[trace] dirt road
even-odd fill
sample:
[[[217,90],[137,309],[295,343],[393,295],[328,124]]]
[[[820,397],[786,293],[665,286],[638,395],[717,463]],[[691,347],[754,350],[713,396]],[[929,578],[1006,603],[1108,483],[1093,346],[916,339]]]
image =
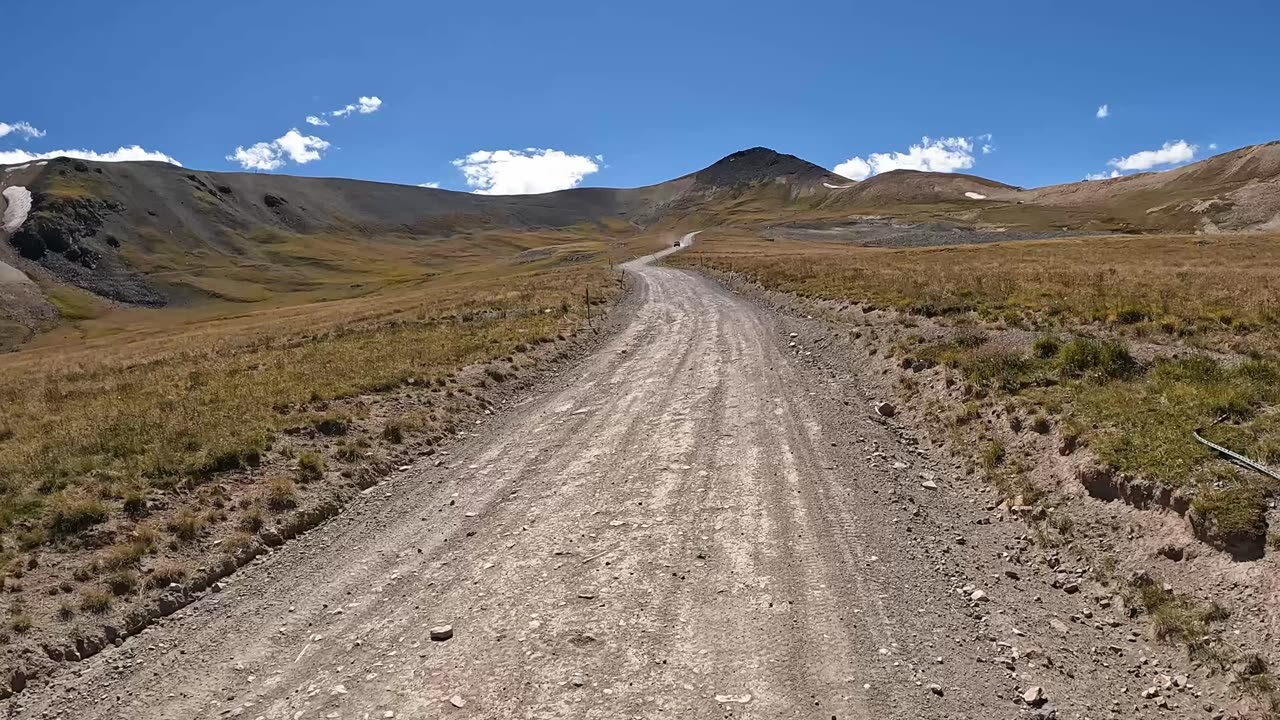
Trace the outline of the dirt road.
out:
[[[1015,616],[957,589],[970,580],[996,596],[994,576],[970,578],[952,536],[984,512],[961,498],[941,471],[935,489],[920,474],[946,470],[908,443],[829,375],[800,363],[774,318],[696,274],[644,263],[633,266],[639,303],[634,319],[599,352],[564,376],[561,389],[525,403],[436,465],[431,458],[372,490],[335,520],[234,575],[225,588],[47,685],[27,690],[9,710],[24,717],[107,718],[725,718],[1017,717],[1012,697],[1024,683],[992,663],[973,662],[975,643],[1015,637]],[[452,639],[432,641],[430,629],[451,624]]]

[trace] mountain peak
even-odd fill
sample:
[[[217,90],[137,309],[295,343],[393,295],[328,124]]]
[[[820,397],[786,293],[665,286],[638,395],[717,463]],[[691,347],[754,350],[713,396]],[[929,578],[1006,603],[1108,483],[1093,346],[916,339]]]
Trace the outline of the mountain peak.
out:
[[[697,183],[717,187],[727,187],[772,182],[807,185],[831,180],[835,176],[823,168],[793,155],[781,153],[766,147],[758,146],[730,154],[713,164],[694,174]]]

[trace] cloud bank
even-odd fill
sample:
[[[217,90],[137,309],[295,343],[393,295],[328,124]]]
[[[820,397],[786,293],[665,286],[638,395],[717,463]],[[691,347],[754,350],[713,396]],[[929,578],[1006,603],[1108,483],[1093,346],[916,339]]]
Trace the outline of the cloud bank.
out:
[[[600,155],[593,157],[568,154],[560,150],[528,148],[524,150],[480,150],[471,153],[464,158],[454,160],[452,164],[462,172],[467,184],[475,193],[492,195],[537,194],[576,187],[588,175],[599,171],[598,161],[604,161]]]
[[[298,129],[294,128],[282,136],[271,141],[256,143],[248,147],[238,146],[234,152],[225,158],[229,161],[237,163],[244,169],[271,171],[284,166],[288,159],[298,164],[305,164],[319,159],[332,144],[318,137],[302,135]]]
[[[1165,142],[1160,149],[1139,151],[1130,155],[1108,161],[1108,165],[1120,171],[1145,171],[1161,165],[1173,165],[1187,162],[1192,160],[1199,149],[1197,145],[1190,144],[1183,140]]]
[[[975,138],[961,137],[945,137],[934,139],[923,137],[920,143],[911,145],[905,152],[872,153],[865,159],[856,155],[832,168],[835,173],[853,180],[863,180],[868,177],[893,170],[902,169],[947,173],[972,168],[975,162],[974,153],[974,140],[986,141],[981,145],[981,152],[986,155],[994,151],[994,146],[990,144],[991,134],[984,134]]]
[[[106,162],[156,161],[181,166],[179,161],[165,153],[147,150],[138,145],[120,147],[114,151],[100,152],[84,149],[62,149],[39,153],[33,153],[22,150],[10,150],[0,151],[0,165],[19,164],[62,157],[67,157],[91,161]]]

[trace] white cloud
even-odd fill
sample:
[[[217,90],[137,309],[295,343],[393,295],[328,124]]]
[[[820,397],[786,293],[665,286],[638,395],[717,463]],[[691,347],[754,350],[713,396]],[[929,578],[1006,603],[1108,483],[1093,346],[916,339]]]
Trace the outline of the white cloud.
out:
[[[268,171],[278,169],[285,164],[281,151],[275,143],[259,142],[247,148],[238,145],[233,154],[226,156],[226,160],[238,163],[244,169],[251,169]]]
[[[1086,175],[1085,180],[1091,181],[1102,180],[1120,177],[1121,175],[1118,171],[1113,169],[1109,172],[1093,173]]]
[[[431,181],[418,184],[417,187],[436,189],[440,188],[440,183],[435,181]]]
[[[1217,143],[1211,143],[1208,145],[1208,149],[1212,151],[1217,151],[1218,147]]]
[[[325,120],[319,116],[312,115],[305,117],[305,121],[309,124],[315,126],[327,126],[330,124]]]
[[[304,136],[295,128],[271,142],[260,142],[248,147],[238,146],[233,154],[226,156],[226,160],[238,163],[242,168],[269,171],[278,169],[286,164],[286,158],[298,164],[303,164],[320,159],[323,152],[330,147],[330,143],[316,136]]]
[[[833,168],[833,172],[847,178],[860,181],[865,179],[872,174],[872,169],[869,163],[861,158],[856,156],[844,162],[837,165]]]
[[[136,144],[103,153],[84,149],[62,149],[39,153],[32,153],[21,150],[0,151],[0,165],[18,164],[63,157],[102,162],[123,162],[152,161],[165,162],[175,165],[182,166],[180,162],[164,153],[147,150]]]
[[[337,117],[345,117],[355,112],[362,114],[370,114],[378,111],[384,102],[377,96],[360,96],[356,103],[349,104],[337,110],[331,112],[330,114]]]
[[[1101,119],[1109,117],[1110,113],[1108,104],[1104,104],[1099,106],[1095,114],[1095,118]]]
[[[599,156],[592,157],[571,155],[559,150],[529,148],[523,151],[517,150],[476,151],[452,162],[463,174],[468,186],[480,194],[499,195],[544,193],[576,187],[587,175],[597,172],[603,159]]]
[[[12,133],[15,133],[24,137],[24,139],[39,138],[45,135],[45,131],[38,129],[26,122],[17,122],[12,124],[0,122],[0,137],[4,137]]]
[[[1169,165],[1187,162],[1193,159],[1199,148],[1195,145],[1189,144],[1183,140],[1166,142],[1160,149],[1142,151],[1120,158],[1115,158],[1108,161],[1108,165],[1122,171],[1144,171],[1160,165]]]
[[[304,136],[295,127],[279,138],[275,142],[295,163],[304,164],[321,158],[321,153],[330,147],[330,143],[316,136]]]
[[[987,155],[985,154],[990,154],[995,151],[994,145],[989,144],[983,144],[981,150],[982,154]]]
[[[921,143],[911,145],[906,152],[872,153],[866,160],[856,156],[836,166],[833,170],[837,174],[856,180],[898,169],[904,169],[948,173],[973,167],[975,160],[973,154],[974,144],[972,139],[964,137],[947,137],[935,139],[923,137]],[[994,150],[993,146],[986,142],[983,152],[988,153]],[[989,133],[977,137],[983,140],[991,140]]]

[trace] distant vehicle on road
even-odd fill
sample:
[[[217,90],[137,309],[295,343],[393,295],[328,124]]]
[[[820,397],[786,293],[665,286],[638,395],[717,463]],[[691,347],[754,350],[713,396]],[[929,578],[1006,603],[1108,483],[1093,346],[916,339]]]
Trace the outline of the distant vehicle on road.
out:
[[[673,247],[680,247],[681,243],[682,242],[678,240],[673,243]]]

